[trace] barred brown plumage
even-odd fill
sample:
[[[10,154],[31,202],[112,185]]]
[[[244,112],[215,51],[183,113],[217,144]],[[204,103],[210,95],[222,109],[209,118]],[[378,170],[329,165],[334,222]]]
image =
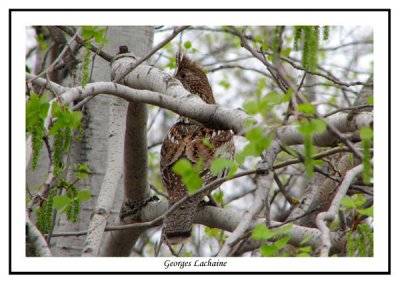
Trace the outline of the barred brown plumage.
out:
[[[218,176],[213,175],[209,167],[213,159],[219,157],[224,157],[229,159],[233,159],[235,149],[232,132],[228,130],[218,130],[205,127],[186,117],[180,117],[176,123],[171,127],[163,142],[161,149],[161,153],[160,170],[163,184],[168,193],[169,199],[169,207],[178,201],[188,195],[187,189],[181,180],[181,177],[172,170],[173,165],[181,158],[186,158],[195,165],[200,159],[204,162],[202,171],[200,175],[205,185],[218,178],[226,175],[226,171],[221,172]],[[198,196],[188,199],[188,201],[166,217],[163,227],[163,236],[167,239],[170,244],[176,244],[189,237],[191,234],[193,219],[200,201],[204,196]],[[199,96],[204,102],[215,105],[215,101],[211,87],[205,74],[197,64],[191,61],[185,56],[181,57],[178,52],[177,61],[177,68],[176,77],[188,91]],[[205,138],[209,143],[204,144]]]

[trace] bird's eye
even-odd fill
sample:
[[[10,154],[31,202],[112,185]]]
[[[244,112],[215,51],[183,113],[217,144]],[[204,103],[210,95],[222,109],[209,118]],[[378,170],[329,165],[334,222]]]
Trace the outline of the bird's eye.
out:
[[[183,71],[181,75],[180,73],[180,77],[183,78],[184,78],[188,75],[184,72]]]

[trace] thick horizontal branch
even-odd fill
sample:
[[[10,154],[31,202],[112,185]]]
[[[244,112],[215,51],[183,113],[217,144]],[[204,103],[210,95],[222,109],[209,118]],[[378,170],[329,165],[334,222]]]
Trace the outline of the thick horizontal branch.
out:
[[[199,224],[213,228],[218,228],[229,232],[233,232],[242,219],[242,212],[236,210],[224,208],[219,208],[211,206],[200,206],[195,216],[194,223]],[[317,229],[300,226],[293,224],[288,233],[291,237],[289,242],[294,245],[298,245],[307,237],[311,236],[307,244],[317,249],[321,244],[321,232]],[[142,209],[141,218],[143,222],[149,222],[163,215],[168,209],[168,201],[163,201],[161,202],[150,202],[147,206]],[[331,233],[332,245],[332,250],[339,251],[344,246],[343,239],[339,233]],[[81,232],[59,232],[53,233],[52,237],[82,236],[86,234],[86,230]],[[266,219],[260,218],[250,224],[249,229],[251,230],[258,224],[264,224]],[[270,225],[277,227],[283,223],[272,221]],[[111,230],[109,226],[106,230],[107,231]],[[153,225],[161,225],[161,223]]]
[[[237,109],[231,109],[221,106],[206,104],[197,96],[187,92],[168,90],[168,94],[145,90],[136,90],[119,84],[108,82],[98,82],[87,84],[85,88],[79,87],[71,88],[64,92],[61,97],[65,103],[99,94],[107,94],[117,96],[130,101],[146,103],[158,106],[172,111],[183,116],[189,117],[212,128],[225,129],[232,129],[236,134],[240,133],[242,135],[246,133],[244,125],[245,120],[254,119],[242,111]],[[362,112],[354,115],[351,120],[348,120],[348,114],[340,113],[333,115],[326,119],[328,123],[334,126],[342,133],[353,132],[363,127],[367,127],[371,125],[373,121],[373,114],[369,112]],[[267,134],[274,131],[281,142],[287,145],[298,145],[304,142],[302,134],[298,131],[298,127],[289,125],[274,129],[264,128]],[[336,137],[327,131],[323,133],[314,135],[314,143],[318,146],[332,146],[336,141]],[[175,88],[180,86],[175,85],[168,88]]]

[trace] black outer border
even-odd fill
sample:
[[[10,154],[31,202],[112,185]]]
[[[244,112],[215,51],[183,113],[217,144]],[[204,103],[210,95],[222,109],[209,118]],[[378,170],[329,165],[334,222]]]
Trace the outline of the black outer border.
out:
[[[347,275],[384,275],[391,274],[391,155],[391,132],[390,134],[391,126],[391,9],[9,9],[9,75],[9,169],[9,263],[9,275],[63,275],[67,274],[84,275],[90,275],[117,274],[121,275],[144,274],[220,274],[224,275],[229,274],[280,275],[284,274],[299,275],[328,275],[332,274]],[[167,272],[117,272],[111,271],[93,272],[67,272],[61,271],[57,272],[41,271],[12,271],[12,255],[11,244],[12,240],[11,227],[11,197],[12,199],[11,169],[12,153],[11,120],[12,98],[11,100],[12,88],[12,55],[12,38],[11,29],[13,12],[33,12],[31,11],[46,12],[387,12],[388,18],[388,100],[388,164],[388,180],[389,184],[388,193],[388,271],[370,271],[366,272],[362,271],[346,272],[341,271],[327,272],[306,271],[302,272],[286,271],[288,272],[252,272],[250,271],[238,272]]]

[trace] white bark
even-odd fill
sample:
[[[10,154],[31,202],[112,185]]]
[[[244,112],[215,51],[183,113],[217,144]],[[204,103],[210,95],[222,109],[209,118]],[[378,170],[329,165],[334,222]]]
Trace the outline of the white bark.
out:
[[[200,207],[194,218],[194,223],[199,224],[213,228],[218,228],[230,232],[234,232],[235,230],[242,221],[244,212],[227,208],[221,208],[209,206]],[[295,245],[299,245],[306,237],[310,237],[310,240],[306,243],[314,248],[314,249],[320,247],[321,243],[321,231],[315,228],[310,228],[293,224],[287,234],[291,236],[289,243]],[[145,222],[151,221],[163,214],[168,208],[168,202],[160,202],[158,203],[150,203],[141,211],[141,219]],[[343,248],[344,243],[341,235],[337,233],[330,233],[332,244],[332,249],[339,251]],[[248,224],[248,230],[252,229],[258,224],[265,224],[265,218],[261,218],[259,219],[251,219]],[[271,226],[278,226],[282,224],[281,222],[271,221]]]
[[[69,102],[73,100],[85,98],[85,97],[102,93],[117,96],[126,99],[126,100],[151,104],[168,109],[178,114],[192,118],[202,123],[221,129],[232,129],[235,133],[246,134],[243,123],[252,117],[240,110],[227,108],[215,105],[210,105],[203,102],[196,96],[190,95],[187,91],[174,88],[178,92],[171,96],[167,95],[171,91],[169,86],[165,94],[143,90],[137,90],[114,83],[104,82],[90,83],[84,88],[78,87],[69,89],[62,96],[64,102]],[[361,112],[354,115],[349,121],[347,113],[338,113],[327,118],[326,121],[343,133],[351,133],[363,127],[370,126],[373,122],[373,114],[370,112]],[[303,143],[303,134],[298,131],[298,125],[282,126],[277,129],[265,128],[266,134],[276,130],[278,138],[284,143],[288,145],[295,145]],[[327,131],[314,135],[314,143],[318,146],[329,146],[336,142],[337,138]]]
[[[124,203],[130,201],[140,201],[144,200],[150,196],[150,191],[148,185],[148,168],[147,161],[148,157],[147,150],[147,105],[142,102],[130,101],[124,122],[126,123],[125,131],[121,133],[124,135],[124,195],[123,199]],[[129,256],[133,246],[142,232],[142,230],[123,230],[125,231],[113,232],[108,234],[101,251],[101,256]],[[135,27],[135,32],[133,37],[131,36],[132,45],[129,47],[139,56],[144,56],[151,47],[153,36],[153,27]],[[113,60],[111,75],[113,79],[119,76],[122,71],[118,64],[120,61]],[[116,57],[125,60],[125,64],[129,64],[130,59],[122,55]],[[124,221],[117,217],[117,224],[123,224]],[[132,34],[132,27],[130,31]]]
[[[47,257],[52,255],[47,243],[44,237],[34,224],[31,221],[28,214],[26,216],[26,231],[27,241],[31,244],[33,251],[35,255],[33,256]]]
[[[100,246],[107,220],[110,216],[110,211],[111,211],[118,185],[123,173],[122,168],[123,153],[122,149],[123,141],[123,135],[120,134],[124,132],[125,126],[124,122],[126,111],[126,103],[119,98],[115,97],[110,108],[108,134],[108,143],[107,166],[104,178],[101,187],[95,210],[94,210],[92,218],[90,222],[82,256],[95,256],[99,254],[100,250]]]

